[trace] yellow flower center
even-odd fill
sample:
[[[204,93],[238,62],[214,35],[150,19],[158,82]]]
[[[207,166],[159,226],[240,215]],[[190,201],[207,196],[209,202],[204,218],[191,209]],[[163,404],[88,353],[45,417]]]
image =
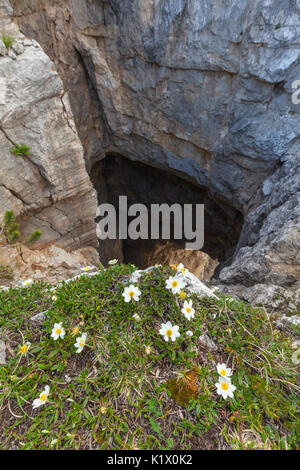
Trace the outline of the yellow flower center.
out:
[[[186,295],[186,293],[182,291],[181,293],[180,291],[180,297],[183,299],[185,299]]]
[[[60,328],[59,328],[56,330],[56,334],[59,335],[61,333],[62,329]]]
[[[174,265],[171,265],[172,269],[176,271],[178,270],[178,267]]]
[[[74,327],[73,330],[73,334],[76,335],[79,331],[79,327]]]
[[[45,402],[47,397],[45,392],[41,394],[40,399],[41,401]]]
[[[171,337],[173,333],[172,329],[168,329],[166,332],[166,335],[170,337]]]
[[[83,340],[82,340],[79,342],[80,346],[84,346],[85,345],[85,341]]]
[[[20,349],[21,354],[25,354],[28,350],[28,345],[24,344],[26,345],[23,345]]]
[[[222,385],[221,384],[223,390],[228,390],[229,386],[227,383],[223,382]]]
[[[134,291],[130,291],[129,296],[132,297],[135,295]]]
[[[186,268],[182,268],[181,270],[185,275],[186,271]]]
[[[220,372],[220,373],[222,376],[226,376],[227,374],[226,370],[224,369],[223,368]]]
[[[190,313],[191,312],[191,308],[189,307],[186,308],[187,313]]]
[[[172,283],[173,288],[174,287],[177,287],[178,283],[175,279]]]

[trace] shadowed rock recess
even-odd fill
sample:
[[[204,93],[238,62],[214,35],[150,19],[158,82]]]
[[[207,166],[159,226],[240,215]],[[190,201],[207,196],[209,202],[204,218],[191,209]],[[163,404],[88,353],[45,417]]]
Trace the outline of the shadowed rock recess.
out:
[[[206,191],[179,177],[137,162],[131,161],[118,155],[109,155],[104,159],[93,166],[91,173],[91,177],[98,194],[99,202],[113,204],[118,211],[119,205],[119,195],[127,195],[127,206],[137,203],[142,203],[149,209],[148,234],[150,235],[151,220],[150,215],[150,205],[167,203],[170,207],[175,203],[180,205],[183,209],[184,204],[204,204],[205,210],[205,233],[203,251],[184,250],[184,240],[150,240],[146,240],[100,241],[100,250],[102,262],[107,262],[112,254],[120,260],[133,262],[142,269],[157,263],[166,264],[170,263],[175,264],[182,262],[193,272],[203,279],[210,279],[218,263],[226,260],[233,251],[238,240],[242,224],[242,217],[239,212],[213,200]],[[173,235],[173,217],[171,217],[171,235]]]
[[[14,17],[24,35],[37,41],[53,62],[53,88],[46,102],[50,103],[57,96],[55,108],[48,115],[51,122],[63,120],[66,129],[58,132],[69,136],[68,152],[62,150],[59,165],[51,167],[52,176],[43,170],[50,163],[35,154],[30,169],[41,181],[43,198],[32,205],[32,212],[43,205],[50,207],[50,197],[76,198],[78,207],[88,214],[83,194],[90,195],[85,170],[80,166],[82,178],[77,184],[77,196],[75,187],[52,191],[54,178],[64,174],[73,161],[72,177],[78,179],[80,174],[74,159],[80,161],[77,137],[71,121],[67,121],[68,105],[63,109],[60,97],[68,95],[78,135],[84,150],[86,168],[100,196],[111,198],[121,189],[135,201],[149,203],[161,197],[164,201],[206,203],[205,254],[200,268],[208,279],[219,261],[216,275],[223,284],[299,286],[300,210],[299,196],[300,176],[300,105],[293,105],[291,98],[293,81],[300,78],[300,3],[295,0],[207,0],[160,0],[143,2],[138,0],[13,0],[12,4]],[[100,250],[100,258],[106,259],[116,253],[132,259],[132,251],[138,253],[142,265],[165,260],[168,252],[180,259],[180,247],[155,244],[152,248],[144,243],[139,242],[123,247],[117,244],[111,250]],[[20,214],[31,209],[28,202],[15,199],[17,192],[4,188],[4,192],[19,209]],[[6,135],[15,138],[11,123],[7,120]],[[55,201],[47,211],[51,214],[60,203]],[[49,148],[43,152],[48,159],[53,153]],[[49,60],[41,50],[43,65]],[[32,51],[36,54],[39,46],[33,44]],[[22,59],[22,55],[16,58],[16,66]]]

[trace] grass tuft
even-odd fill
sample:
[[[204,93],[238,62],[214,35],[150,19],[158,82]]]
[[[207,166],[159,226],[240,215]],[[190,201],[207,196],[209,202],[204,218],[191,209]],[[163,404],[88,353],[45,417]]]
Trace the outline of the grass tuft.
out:
[[[15,38],[12,36],[3,34],[0,36],[4,44],[7,49],[11,49],[10,48],[15,41]]]
[[[32,148],[27,145],[22,143],[23,144],[16,144],[12,147],[10,148],[10,152],[15,155],[20,156],[28,156],[30,152],[31,149]]]

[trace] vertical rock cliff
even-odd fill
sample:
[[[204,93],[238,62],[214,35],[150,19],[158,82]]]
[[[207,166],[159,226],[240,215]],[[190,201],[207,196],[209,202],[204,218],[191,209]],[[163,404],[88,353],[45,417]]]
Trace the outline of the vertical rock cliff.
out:
[[[8,49],[0,38],[0,219],[2,220],[5,211],[12,209],[20,222],[22,231],[25,235],[33,230],[41,229],[44,233],[36,246],[42,247],[52,243],[69,250],[85,246],[97,246],[94,219],[96,208],[96,196],[85,167],[82,145],[78,137],[68,97],[54,64],[35,40],[25,37],[19,30],[16,21],[13,17],[13,8],[7,0],[0,0],[0,31],[2,35],[14,37],[14,43]],[[31,148],[28,155],[14,155],[10,150],[13,146],[23,144]]]
[[[78,134],[83,145],[88,171],[108,154],[114,153],[176,175],[199,188],[199,203],[203,190],[226,215],[240,213],[244,221],[238,241],[217,270],[223,283],[240,283],[250,286],[258,282],[292,286],[299,281],[300,215],[299,193],[300,139],[300,105],[293,105],[291,98],[293,81],[300,78],[300,3],[296,0],[212,0],[205,2],[197,0],[85,0],[13,0],[14,16],[24,34],[37,40],[54,63],[69,96]]]

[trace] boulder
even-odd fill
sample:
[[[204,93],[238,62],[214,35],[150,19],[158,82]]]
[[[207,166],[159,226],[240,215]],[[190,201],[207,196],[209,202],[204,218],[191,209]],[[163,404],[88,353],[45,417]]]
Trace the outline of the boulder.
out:
[[[300,289],[284,288],[278,285],[270,284],[260,284],[258,283],[253,286],[247,287],[241,284],[230,285],[218,284],[218,290],[230,295],[244,300],[255,306],[261,306],[268,307],[268,309],[275,313],[295,313],[299,312],[300,304]]]
[[[69,252],[60,247],[53,245],[37,250],[33,250],[23,245],[16,247],[8,247],[4,248],[0,246],[0,264],[11,266],[15,274],[15,280],[7,282],[10,285],[18,284],[18,279],[27,280],[25,279],[43,280],[50,283],[56,283],[62,280],[68,279],[80,273],[82,268],[88,265],[92,265],[99,266],[99,256],[97,251],[92,247],[83,248]]]

